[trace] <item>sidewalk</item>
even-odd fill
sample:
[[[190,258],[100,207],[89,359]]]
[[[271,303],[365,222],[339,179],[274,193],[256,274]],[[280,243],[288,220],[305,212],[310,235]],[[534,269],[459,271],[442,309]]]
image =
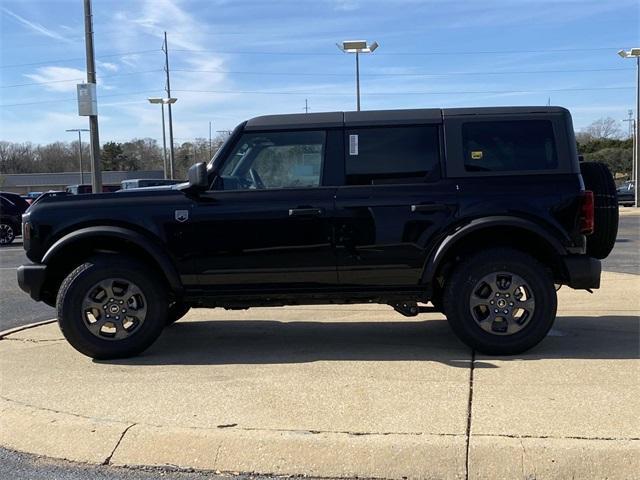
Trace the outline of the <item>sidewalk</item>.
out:
[[[167,330],[149,352],[135,359],[99,363],[79,355],[64,341],[55,323],[7,335],[0,343],[0,445],[11,449],[77,461],[121,465],[165,465],[217,471],[331,477],[490,479],[636,478],[640,467],[640,371],[639,350],[640,276],[604,273],[602,289],[592,294],[561,288],[558,319],[551,335],[530,353],[516,357],[493,358],[473,354],[453,336],[441,315],[425,314],[409,320],[382,306],[291,307],[242,311],[196,310]]]

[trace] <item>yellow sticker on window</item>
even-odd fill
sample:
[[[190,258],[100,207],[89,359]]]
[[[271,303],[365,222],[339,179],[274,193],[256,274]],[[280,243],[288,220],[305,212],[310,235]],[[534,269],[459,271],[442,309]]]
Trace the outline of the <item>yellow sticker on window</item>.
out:
[[[472,151],[471,154],[471,158],[474,160],[479,160],[483,158],[483,152],[481,151]]]

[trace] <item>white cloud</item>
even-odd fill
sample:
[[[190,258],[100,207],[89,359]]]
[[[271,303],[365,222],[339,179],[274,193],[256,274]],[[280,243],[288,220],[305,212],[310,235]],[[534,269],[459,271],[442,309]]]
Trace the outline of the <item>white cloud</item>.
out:
[[[2,6],[2,11],[17,21],[24,26],[35,32],[50,38],[66,42],[71,43],[68,39],[54,31],[45,27],[42,24],[28,20],[21,16]]]
[[[97,66],[103,69],[111,72],[115,72],[119,70],[119,69],[118,65],[113,63],[107,62],[97,61]]]
[[[25,74],[26,77],[38,82],[43,82],[42,87],[47,90],[58,92],[71,92],[76,90],[76,84],[83,82],[86,74],[81,69],[54,66],[38,67],[37,73]]]

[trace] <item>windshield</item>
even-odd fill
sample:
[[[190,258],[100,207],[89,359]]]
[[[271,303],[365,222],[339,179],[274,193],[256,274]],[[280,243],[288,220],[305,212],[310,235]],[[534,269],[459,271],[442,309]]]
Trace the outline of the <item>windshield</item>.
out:
[[[225,150],[228,145],[236,135],[241,128],[243,124],[236,126],[232,133],[229,135],[219,147],[208,164],[207,166],[207,170],[212,170],[219,160],[222,151]]]

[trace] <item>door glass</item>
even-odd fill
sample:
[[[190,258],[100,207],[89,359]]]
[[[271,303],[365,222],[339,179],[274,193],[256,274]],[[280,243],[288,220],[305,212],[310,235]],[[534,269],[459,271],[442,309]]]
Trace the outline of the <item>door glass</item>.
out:
[[[222,190],[302,188],[307,187],[316,187],[320,186],[326,136],[324,131],[295,131],[291,132],[279,132],[247,133],[242,136],[221,171]]]
[[[439,174],[439,142],[438,127],[430,125],[420,125],[418,126],[396,126],[350,129],[346,130],[346,185],[359,185],[409,183],[422,182],[432,174]]]

